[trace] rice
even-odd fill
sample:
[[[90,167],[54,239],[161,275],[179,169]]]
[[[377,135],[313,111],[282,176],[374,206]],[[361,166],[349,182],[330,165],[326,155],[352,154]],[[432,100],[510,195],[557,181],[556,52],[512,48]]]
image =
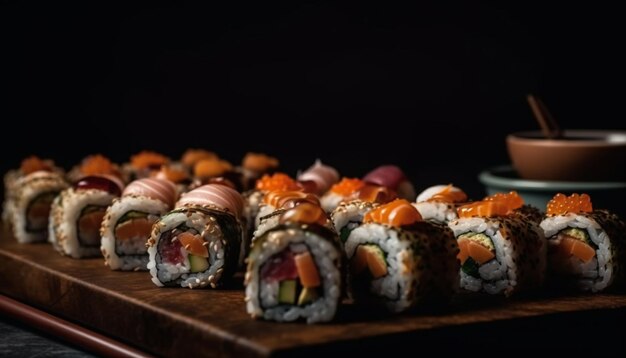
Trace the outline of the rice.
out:
[[[114,200],[112,205],[108,207],[101,229],[101,250],[105,260],[105,264],[113,270],[120,270],[124,271],[135,270],[147,270],[148,257],[146,245],[147,238],[136,237],[129,240],[117,240],[115,234],[115,230],[119,220],[130,211],[135,211],[148,214],[148,220],[155,221],[168,210],[168,205],[159,200],[154,199],[143,196],[129,195]]]
[[[461,280],[460,285],[463,289],[475,292],[482,291],[492,294],[504,294],[508,296],[520,290],[533,288],[541,285],[545,279],[546,259],[546,242],[543,233],[536,224],[532,223],[517,215],[509,217],[489,218],[476,217],[470,218],[463,218],[450,222],[449,226],[457,238],[461,235],[471,232],[486,235],[494,245],[495,251],[495,258],[481,265],[478,269],[478,277],[474,277],[461,270]]]
[[[83,189],[77,190],[70,188],[61,192],[58,199],[53,202],[50,214],[50,227],[53,235],[50,235],[53,245],[60,253],[75,258],[96,257],[101,255],[100,246],[100,238],[93,242],[81,242],[78,235],[77,225],[82,213],[83,209],[89,206],[101,208],[104,210],[111,204],[115,196],[105,191],[93,189]]]
[[[243,232],[242,224],[231,214],[215,207],[203,206],[188,206],[171,211],[160,218],[154,225],[148,244],[149,261],[147,267],[151,274],[153,283],[159,287],[168,286],[176,286],[192,288],[209,286],[215,288],[223,284],[225,280],[229,279],[237,268]],[[191,272],[191,265],[188,253],[185,248],[180,248],[184,262],[178,263],[164,262],[161,251],[165,240],[174,240],[174,233],[170,236],[164,235],[180,227],[185,224],[187,230],[193,230],[200,235],[209,254],[207,269],[196,273]]]
[[[561,277],[563,283],[572,284],[584,291],[598,292],[604,290],[618,282],[624,282],[624,273],[617,269],[626,257],[626,243],[624,237],[626,226],[618,217],[603,210],[597,210],[592,213],[569,213],[565,215],[553,216],[545,218],[540,225],[548,239],[549,252],[554,252],[560,244],[562,239],[558,235],[561,231],[570,228],[576,228],[584,230],[588,235],[590,240],[597,246],[595,256],[589,262],[585,262],[573,256],[566,259],[553,254],[549,255],[549,263],[551,271],[557,275],[563,273],[558,269],[565,267],[569,278]]]
[[[308,323],[324,322],[332,320],[338,307],[341,295],[342,279],[341,271],[342,263],[342,253],[336,241],[336,234],[328,229],[321,227],[310,231],[311,226],[302,227],[294,224],[289,226],[280,225],[260,236],[253,246],[250,256],[245,280],[246,284],[246,305],[248,313],[254,317],[277,321],[293,321],[304,317]],[[320,273],[321,283],[323,294],[311,303],[303,307],[294,305],[278,305],[277,293],[278,289],[276,281],[263,281],[260,274],[262,265],[273,256],[288,248],[296,252],[303,250],[309,250]]]

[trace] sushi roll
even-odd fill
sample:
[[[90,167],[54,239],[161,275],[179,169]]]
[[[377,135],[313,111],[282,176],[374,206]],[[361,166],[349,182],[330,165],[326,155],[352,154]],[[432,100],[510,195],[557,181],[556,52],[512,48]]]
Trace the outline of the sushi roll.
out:
[[[257,228],[262,218],[271,214],[279,209],[287,209],[297,205],[302,202],[307,201],[319,206],[320,204],[319,200],[316,195],[299,191],[272,191],[265,194],[259,209],[256,219],[255,225]]]
[[[536,222],[531,221],[520,209],[523,205],[523,199],[514,192],[507,194],[500,194],[458,208],[459,219],[448,223],[458,241],[460,252],[458,257],[461,263],[461,288],[474,292],[482,291],[491,294],[502,294],[509,296],[516,292],[541,286],[545,280],[547,244],[543,232]]]
[[[420,213],[422,217],[425,221],[430,221],[441,224],[446,224],[450,221],[457,219],[457,213],[456,208],[462,203],[466,203],[468,198],[466,194],[461,189],[451,185],[436,185],[428,188],[418,195],[414,204],[413,204]]]
[[[158,171],[164,165],[170,163],[170,159],[162,154],[151,151],[143,151],[132,156],[129,163],[124,164],[122,169],[125,177],[128,181],[145,178],[153,176],[153,173]]]
[[[379,205],[387,203],[397,198],[397,196],[395,192],[385,187],[371,184],[366,184],[350,196],[343,202],[331,213],[331,217],[334,224],[335,230],[339,233],[341,242],[345,242],[351,231],[362,223],[363,218],[365,214]]]
[[[101,256],[100,248],[101,244],[100,228],[108,206],[112,204],[114,198],[119,197],[123,188],[123,183],[119,178],[112,176],[89,176],[81,179],[74,186],[62,191],[53,203],[50,212],[49,240],[61,254],[75,258],[84,258]]]
[[[258,224],[253,236],[253,242],[255,237],[261,236],[264,233],[270,229],[278,225],[280,215],[286,210],[294,207],[303,203],[310,203],[317,206],[320,206],[320,202],[314,194],[306,193],[299,191],[275,191],[266,194],[263,199],[263,204],[262,204],[257,218]],[[333,227],[332,221],[328,220],[329,221],[324,225],[332,229]]]
[[[598,292],[615,287],[623,287],[626,280],[626,273],[623,267],[626,261],[626,224],[615,215],[605,210],[593,210],[591,199],[587,194],[566,196],[558,193],[547,205],[546,218],[540,223],[548,240],[548,264],[549,270],[557,284],[563,286],[572,286],[584,291]]]
[[[243,200],[240,194],[228,186],[216,184],[209,184],[186,193],[178,201],[174,210],[164,215],[154,224],[152,232],[147,244],[149,256],[148,268],[152,277],[152,282],[159,287],[168,286],[194,288],[209,286],[213,288],[219,287],[232,277],[241,260],[243,226],[241,220],[243,208]]]
[[[14,196],[14,206],[12,209],[12,227],[14,236],[18,242],[23,243],[45,242],[48,234],[48,222],[51,205],[55,197],[63,190],[69,186],[61,174],[55,172],[45,171],[37,171],[20,178],[16,185]]]
[[[328,213],[330,213],[340,205],[344,201],[352,196],[351,195],[366,185],[363,181],[357,178],[348,178],[344,177],[339,183],[333,185],[320,199],[322,208]]]
[[[179,163],[171,164],[164,165],[157,171],[152,173],[152,177],[156,179],[163,180],[167,180],[175,184],[178,194],[183,193],[188,191],[190,186],[192,183],[192,179],[188,171],[184,166]]]
[[[243,159],[240,168],[237,168],[241,171],[244,188],[245,191],[253,188],[257,180],[262,177],[262,175],[275,173],[279,166],[279,162],[277,158],[261,153],[247,152]]]
[[[30,156],[23,160],[19,168],[8,171],[4,176],[4,196],[2,216],[2,221],[8,226],[12,225],[12,223],[14,216],[15,199],[21,181],[25,179],[30,174],[41,171],[46,172],[53,172],[63,176],[63,170],[55,166],[54,162],[51,160],[45,160],[35,156]]]
[[[320,196],[327,192],[331,187],[331,186],[339,181],[340,177],[336,169],[327,165],[325,165],[318,159],[313,165],[303,172],[298,175],[297,179],[307,193],[308,192],[313,193]]]
[[[247,192],[243,194],[245,199],[246,206],[245,204],[244,214],[247,220],[248,227],[247,229],[251,236],[256,227],[257,224],[256,219],[259,215],[259,211],[262,204],[264,196],[269,192],[276,191],[301,191],[302,187],[293,179],[286,174],[282,173],[275,173],[271,175],[264,175],[255,183],[255,189]]]
[[[423,301],[439,297],[448,298],[457,290],[459,279],[459,265],[456,257],[458,250],[453,234],[448,228],[423,222],[419,213],[409,202],[403,199],[398,199],[368,212],[364,218],[363,224],[353,230],[347,239],[344,246],[350,269],[349,289],[356,303],[381,305],[393,313],[403,312],[413,308]]]
[[[96,154],[85,157],[80,164],[75,166],[68,172],[67,177],[70,182],[74,183],[87,176],[108,175],[113,175],[126,181],[126,180],[121,170],[118,165],[114,163],[108,158],[100,154]]]
[[[395,191],[399,197],[408,200],[413,200],[416,196],[415,190],[411,182],[407,178],[404,172],[398,167],[394,165],[384,165],[378,167],[367,174],[363,177],[363,181],[367,183],[383,186]]]
[[[194,167],[194,179],[191,188],[194,189],[199,186],[216,183],[230,186],[240,192],[243,191],[242,177],[241,173],[237,172],[230,162],[220,159],[204,159],[197,162]]]
[[[124,271],[137,270],[147,270],[148,257],[146,243],[150,236],[153,224],[164,214],[173,209],[175,203],[178,196],[176,188],[172,182],[165,180],[149,178],[132,181],[124,190],[120,199],[114,199],[112,206],[108,206],[101,228],[101,250],[105,260],[105,264],[111,269]]]
[[[216,153],[202,149],[194,149],[190,148],[185,151],[180,159],[180,163],[186,167],[190,171],[192,171],[196,163],[204,159],[220,159]]]
[[[279,225],[266,232],[255,241],[249,257],[245,278],[246,308],[251,317],[282,322],[303,319],[308,323],[328,322],[334,318],[343,292],[343,253],[338,242],[336,233],[325,226],[328,219],[321,207],[308,203],[303,203],[282,213],[279,219]]]

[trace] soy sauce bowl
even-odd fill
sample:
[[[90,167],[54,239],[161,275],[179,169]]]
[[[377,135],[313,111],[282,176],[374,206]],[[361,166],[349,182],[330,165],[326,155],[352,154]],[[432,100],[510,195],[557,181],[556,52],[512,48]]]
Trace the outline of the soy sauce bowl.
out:
[[[569,130],[564,132],[563,138],[557,139],[546,139],[540,131],[517,132],[507,136],[506,140],[508,152],[514,167],[521,178],[531,180],[574,181],[626,181],[626,131],[600,130]]]

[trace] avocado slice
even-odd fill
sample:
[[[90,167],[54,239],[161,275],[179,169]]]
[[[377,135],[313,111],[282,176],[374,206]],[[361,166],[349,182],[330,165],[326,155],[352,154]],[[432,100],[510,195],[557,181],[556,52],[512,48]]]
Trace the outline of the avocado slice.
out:
[[[299,296],[298,301],[298,305],[301,306],[311,303],[316,300],[319,296],[317,289],[318,288],[305,288],[307,287],[303,288]]]
[[[571,228],[571,227],[561,231],[560,233],[566,235],[583,242],[588,244],[592,244],[587,231],[579,228]]]
[[[461,235],[456,239],[462,239],[464,238],[476,242],[486,248],[493,251],[495,250],[495,247],[492,241],[488,236],[483,233],[479,233],[469,232]]]
[[[285,280],[280,282],[279,291],[279,298],[278,296],[279,303],[291,304],[295,304],[296,294],[296,280]]]
[[[190,271],[193,273],[202,272],[208,269],[209,267],[209,263],[207,259],[203,257],[194,255],[188,255],[189,260],[190,264]]]

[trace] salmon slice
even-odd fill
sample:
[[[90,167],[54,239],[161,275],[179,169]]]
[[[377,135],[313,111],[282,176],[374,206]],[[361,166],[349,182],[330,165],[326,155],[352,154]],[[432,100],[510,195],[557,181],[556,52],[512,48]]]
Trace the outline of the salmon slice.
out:
[[[81,216],[78,222],[78,236],[81,242],[86,245],[91,246],[96,246],[100,244],[100,227],[102,222],[105,215],[105,210],[104,209],[92,211]]]
[[[130,240],[136,238],[140,238],[147,239],[150,235],[152,228],[154,222],[149,220],[146,218],[133,218],[135,219],[128,220],[118,225],[115,229],[115,238],[118,240]]]

